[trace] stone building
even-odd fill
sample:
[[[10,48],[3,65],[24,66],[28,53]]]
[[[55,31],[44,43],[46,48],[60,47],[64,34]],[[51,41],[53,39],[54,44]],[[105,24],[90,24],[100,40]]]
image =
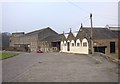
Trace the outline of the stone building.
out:
[[[62,34],[55,34],[57,35],[52,35],[48,36],[40,41],[39,42],[40,48],[42,51],[51,52],[59,52],[60,50],[60,41]]]
[[[25,34],[23,33],[25,32],[18,32],[16,33],[12,33],[11,37],[10,38],[10,46],[12,46],[16,47],[18,43],[19,45],[20,42],[20,38],[19,37]]]
[[[10,46],[14,47],[18,50],[23,51],[33,51],[42,50],[43,52],[47,52],[52,51],[50,52],[55,51],[59,51],[60,49],[60,44],[59,44],[60,42],[60,38],[57,37],[61,36],[56,32],[50,28],[48,28],[50,27],[39,30],[31,32],[25,34],[24,32],[12,33],[12,35],[10,39]],[[51,40],[51,41],[47,39],[53,39],[55,40]],[[57,45],[58,43],[59,45]]]
[[[91,51],[91,29],[90,27],[83,27],[81,24],[81,27],[77,33],[72,33],[71,29],[69,33],[67,33],[59,34],[50,28],[46,28],[39,30],[31,32],[25,34],[24,32],[14,33],[12,33],[12,35],[10,39],[10,46],[11,46],[18,50],[27,51],[33,51],[42,50],[44,52],[61,52],[74,53],[85,54],[89,54]],[[118,46],[120,45],[118,38],[118,35],[114,32],[116,31],[109,30],[111,29],[104,27],[106,28],[98,28],[94,27],[92,30],[93,30],[93,35],[92,39],[93,43],[93,48],[92,46],[93,51],[92,52],[100,52],[105,54],[110,55],[118,56],[120,50]]]
[[[66,38],[65,39],[65,34],[62,38],[61,43],[61,52],[76,53],[85,54],[89,54],[91,51],[91,28],[89,27],[82,27],[82,25],[76,36],[72,34],[71,30]],[[92,39],[93,43],[93,52],[99,52],[110,55],[118,56],[119,51],[118,46],[118,36],[111,31],[110,29],[106,28],[93,28],[92,31],[93,31],[93,35]]]
[[[120,26],[108,26],[107,24],[107,28],[111,30],[112,32],[118,36],[118,54],[120,60]]]
[[[85,54],[89,54],[88,49],[88,39],[87,41],[86,37],[81,38],[83,37],[79,36],[83,34],[81,32],[80,34],[80,30],[77,34],[78,35],[73,34],[71,31],[71,29],[67,36],[62,36],[61,45],[61,52],[74,53]]]

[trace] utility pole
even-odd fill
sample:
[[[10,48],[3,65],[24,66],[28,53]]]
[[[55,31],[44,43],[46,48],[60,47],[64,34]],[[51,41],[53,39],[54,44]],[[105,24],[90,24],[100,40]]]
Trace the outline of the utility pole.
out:
[[[70,29],[70,33],[72,31],[71,27]]]
[[[90,15],[91,28],[91,38],[90,36],[91,44],[91,54],[93,54],[93,29],[92,16],[92,12]]]

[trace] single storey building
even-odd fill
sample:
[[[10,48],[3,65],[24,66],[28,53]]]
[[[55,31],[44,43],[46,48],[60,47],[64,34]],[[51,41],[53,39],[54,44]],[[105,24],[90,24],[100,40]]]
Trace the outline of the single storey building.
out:
[[[76,36],[71,32],[71,29],[68,35],[67,34],[67,38],[64,33],[64,36],[62,37],[61,44],[61,52],[73,53],[88,54],[91,52],[91,28],[89,27],[83,27],[82,25],[78,32]],[[93,46],[93,52],[92,50],[93,54],[95,52],[99,52],[110,55],[118,56],[119,51],[118,46],[118,36],[111,31],[111,30],[107,28],[103,28],[95,27],[92,29],[93,36],[92,34],[93,38],[92,36]]]

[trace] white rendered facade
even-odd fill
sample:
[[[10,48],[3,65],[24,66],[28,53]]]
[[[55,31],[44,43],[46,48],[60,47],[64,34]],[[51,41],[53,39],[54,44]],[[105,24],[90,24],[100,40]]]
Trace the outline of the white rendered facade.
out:
[[[81,42],[80,39],[74,40],[68,41],[70,40],[65,41],[61,41],[61,52],[74,53],[85,54],[89,54],[88,47],[89,49],[88,42],[88,41],[85,37],[84,40],[83,38]],[[69,50],[68,49],[69,46]],[[69,42],[69,45],[68,44]]]

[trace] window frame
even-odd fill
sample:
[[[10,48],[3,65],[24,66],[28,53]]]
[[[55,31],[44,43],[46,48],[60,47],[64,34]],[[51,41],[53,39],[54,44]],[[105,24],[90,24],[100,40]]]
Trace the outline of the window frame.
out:
[[[80,43],[77,43],[77,47],[81,46],[80,45]],[[79,44],[79,45],[78,46],[78,44]]]
[[[73,48],[75,45],[74,43],[71,44]]]
[[[88,47],[87,42],[83,42],[83,47],[87,47],[87,45]]]

